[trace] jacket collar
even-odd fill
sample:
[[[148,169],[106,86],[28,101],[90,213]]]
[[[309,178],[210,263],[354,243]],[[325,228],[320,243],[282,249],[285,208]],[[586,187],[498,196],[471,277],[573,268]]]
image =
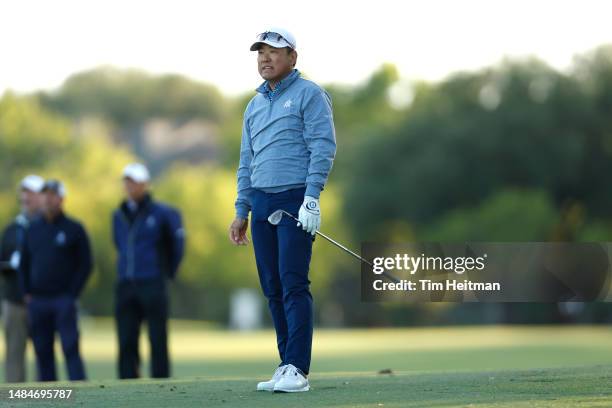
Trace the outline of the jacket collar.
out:
[[[152,197],[150,193],[147,193],[140,202],[137,203],[136,211],[131,210],[128,204],[128,199],[123,201],[120,206],[121,210],[128,216],[137,214],[141,212],[146,208],[147,208],[152,201]]]
[[[300,77],[300,73],[297,69],[293,69],[288,75],[278,82],[274,90],[270,89],[268,81],[264,81],[256,90],[258,92],[266,96],[270,97],[270,94],[275,95],[279,94],[288,87]]]
[[[46,216],[42,216],[41,219],[42,219],[48,224],[57,224],[63,221],[67,218],[64,212],[62,211],[60,211],[53,219],[49,220]]]
[[[42,212],[37,212],[33,214],[28,214],[24,212],[19,213],[15,218],[15,223],[23,227],[26,227],[33,222],[43,217],[43,216]]]

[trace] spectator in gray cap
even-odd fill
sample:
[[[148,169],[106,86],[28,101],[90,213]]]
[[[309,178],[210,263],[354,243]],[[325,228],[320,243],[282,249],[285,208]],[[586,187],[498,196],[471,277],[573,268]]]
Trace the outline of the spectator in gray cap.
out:
[[[37,175],[28,175],[21,182],[19,186],[19,200],[21,211],[9,225],[4,230],[0,246],[0,261],[2,276],[4,281],[2,303],[3,326],[5,338],[5,382],[22,382],[26,381],[25,356],[26,347],[28,336],[28,324],[26,308],[21,290],[19,286],[17,273],[21,259],[22,249],[25,234],[30,222],[40,215],[42,200],[41,194],[44,184],[44,179]]]
[[[66,194],[66,190],[61,182],[54,180],[48,180],[43,188],[43,216],[32,222],[25,237],[21,262],[19,269],[19,278],[27,306],[32,340],[37,359],[38,381],[56,381],[57,377],[54,347],[55,334],[59,333],[69,380],[82,380],[86,378],[84,365],[80,355],[79,344],[77,301],[85,286],[92,269],[92,256],[87,234],[83,226],[76,220],[66,215],[63,210],[63,204]]]

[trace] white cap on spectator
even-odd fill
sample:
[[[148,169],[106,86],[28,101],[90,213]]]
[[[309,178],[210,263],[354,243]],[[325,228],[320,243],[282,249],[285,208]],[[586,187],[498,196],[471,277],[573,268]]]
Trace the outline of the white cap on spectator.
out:
[[[131,163],[126,166],[123,171],[123,177],[128,178],[138,183],[147,183],[150,179],[150,175],[148,170],[143,164],[139,163]]]
[[[37,193],[39,193],[42,191],[45,184],[45,180],[40,176],[31,174],[23,178],[20,184],[20,188]]]

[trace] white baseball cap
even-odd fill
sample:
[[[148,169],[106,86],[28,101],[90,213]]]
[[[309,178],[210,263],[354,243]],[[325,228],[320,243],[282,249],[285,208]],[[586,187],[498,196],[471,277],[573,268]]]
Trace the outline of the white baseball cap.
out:
[[[41,177],[37,175],[32,174],[23,178],[20,184],[20,189],[31,191],[36,193],[40,193],[42,191],[45,184],[45,180]]]
[[[295,50],[296,48],[296,42],[295,38],[288,30],[281,28],[276,27],[272,27],[267,30],[257,35],[257,41],[251,45],[250,50],[255,51],[259,49],[262,44],[266,44],[271,46],[275,48],[283,48],[288,47]]]
[[[129,178],[135,182],[140,183],[147,183],[150,179],[150,175],[148,170],[143,164],[139,163],[131,163],[126,166],[123,171],[123,178]]]

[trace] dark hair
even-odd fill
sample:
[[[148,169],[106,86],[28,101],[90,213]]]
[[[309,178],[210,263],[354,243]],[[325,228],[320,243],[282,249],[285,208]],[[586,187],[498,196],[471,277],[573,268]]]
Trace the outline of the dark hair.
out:
[[[290,53],[296,50],[290,47],[284,47],[287,51],[287,55],[292,54]],[[297,64],[293,64],[294,69],[295,67],[295,65]]]

